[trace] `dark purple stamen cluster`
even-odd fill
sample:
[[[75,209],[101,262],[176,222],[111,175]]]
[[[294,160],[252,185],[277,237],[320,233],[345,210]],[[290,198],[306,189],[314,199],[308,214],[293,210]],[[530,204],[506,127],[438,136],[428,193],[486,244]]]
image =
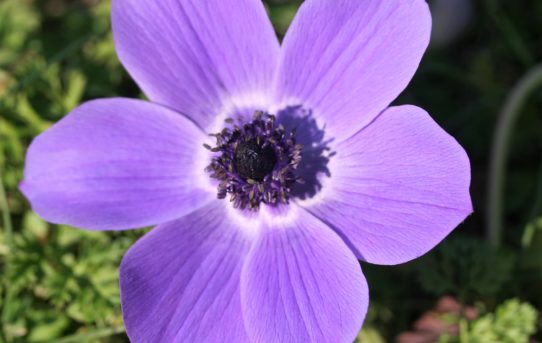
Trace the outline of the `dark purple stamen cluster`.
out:
[[[276,126],[276,120],[275,116],[262,112],[256,111],[251,122],[237,125],[233,119],[226,119],[227,126],[219,133],[210,135],[216,138],[216,146],[214,147],[204,144],[205,148],[217,154],[206,169],[210,176],[220,181],[218,188],[218,199],[224,199],[230,193],[230,200],[235,208],[246,209],[257,211],[262,203],[273,205],[281,203],[288,203],[291,189],[295,183],[302,181],[294,174],[301,160],[301,153],[302,145],[295,143],[295,129],[287,133],[282,125]]]

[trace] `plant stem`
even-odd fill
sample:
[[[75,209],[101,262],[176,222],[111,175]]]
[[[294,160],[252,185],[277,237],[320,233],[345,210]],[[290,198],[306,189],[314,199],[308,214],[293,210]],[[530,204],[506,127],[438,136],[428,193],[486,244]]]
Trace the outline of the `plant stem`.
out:
[[[5,232],[5,239],[10,249],[12,243],[13,229],[9,210],[8,205],[7,198],[4,186],[3,185],[2,172],[0,169],[0,207],[2,210],[2,215],[3,225]]]
[[[5,189],[3,183],[2,172],[0,169],[0,207],[2,211],[2,220],[4,229],[5,241],[8,248],[5,259],[4,264],[4,301],[2,309],[2,327],[3,337],[6,342],[10,342],[11,338],[7,332],[6,327],[8,323],[9,309],[9,304],[11,300],[11,288],[8,279],[9,262],[10,256],[13,250],[13,229]]]
[[[542,84],[542,63],[529,70],[513,89],[499,115],[497,126],[495,131],[491,156],[487,194],[488,207],[487,208],[487,223],[486,231],[487,239],[493,247],[498,248],[501,243],[503,227],[503,203],[504,183],[506,175],[506,167],[508,156],[510,139],[516,122],[521,112],[520,111],[529,96],[535,88]]]

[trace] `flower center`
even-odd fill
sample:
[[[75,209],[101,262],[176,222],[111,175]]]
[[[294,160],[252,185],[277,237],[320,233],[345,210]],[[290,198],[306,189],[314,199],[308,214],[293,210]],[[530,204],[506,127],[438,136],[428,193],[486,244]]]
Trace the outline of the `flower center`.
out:
[[[257,110],[250,122],[236,122],[232,119],[227,119],[225,128],[219,133],[210,135],[216,138],[216,146],[212,147],[206,144],[203,146],[215,154],[206,170],[211,177],[219,181],[218,188],[218,199],[224,199],[230,193],[230,200],[235,208],[252,210],[257,211],[262,203],[269,205],[287,204],[294,184],[301,181],[295,174],[301,160],[301,144],[296,144],[294,131],[287,132],[282,125],[276,126],[276,120],[274,116]]]
[[[261,182],[265,176],[271,173],[277,161],[277,158],[273,148],[269,145],[263,147],[256,142],[255,138],[247,141],[242,141],[238,144],[234,154],[234,167],[240,177],[245,181],[249,179]]]

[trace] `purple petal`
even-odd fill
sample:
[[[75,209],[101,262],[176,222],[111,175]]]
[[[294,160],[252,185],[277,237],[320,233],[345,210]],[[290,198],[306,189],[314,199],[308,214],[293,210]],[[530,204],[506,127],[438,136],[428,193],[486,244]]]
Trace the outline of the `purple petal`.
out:
[[[173,108],[189,116],[203,128],[207,128],[217,114],[227,107],[258,105],[259,97],[268,93],[279,55],[279,44],[261,1],[257,0],[208,0],[204,1],[176,0],[145,1],[137,0],[114,0],[112,11],[113,32],[118,55],[124,66],[150,99]]]
[[[285,38],[279,70],[278,88],[279,98],[290,105],[302,104],[312,110],[322,120],[331,136],[348,138],[371,121],[399,95],[410,81],[429,42],[431,23],[430,13],[424,0],[383,1],[379,0],[307,0],[301,7]]]
[[[315,203],[304,205],[314,214],[326,222],[340,234],[356,253],[358,258],[376,264],[399,264],[419,257],[435,246],[473,211],[469,194],[470,168],[468,156],[459,144],[436,124],[424,110],[413,106],[391,107],[381,114],[375,121],[351,138],[336,146],[337,155],[331,161],[331,176]]]
[[[246,329],[252,342],[315,342],[352,343],[359,331],[366,313],[368,304],[368,292],[367,285],[358,262],[352,252],[331,229],[300,208],[295,222],[282,222],[276,219],[261,234],[253,246],[243,269],[241,283],[241,297]]]
[[[191,121],[179,114],[160,106],[141,101],[117,98],[92,101],[77,108],[65,118],[34,140],[27,153],[25,175],[21,188],[37,213],[50,222],[67,224],[88,229],[110,230],[140,227],[172,220],[194,210],[214,198],[213,194],[198,187],[198,177],[202,172],[196,162],[197,151],[203,149],[201,145],[205,136]]]
[[[161,225],[139,240],[127,253],[123,259],[120,270],[121,299],[124,319],[128,335],[132,342],[200,342],[216,343],[221,342],[248,342],[242,320],[239,285],[242,263],[251,243],[245,234],[225,219],[224,202],[213,202],[212,204],[176,221]]]

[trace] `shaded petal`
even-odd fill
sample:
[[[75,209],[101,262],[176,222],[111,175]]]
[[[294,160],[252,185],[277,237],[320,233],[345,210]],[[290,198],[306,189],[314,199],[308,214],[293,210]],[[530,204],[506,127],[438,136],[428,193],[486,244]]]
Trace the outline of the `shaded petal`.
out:
[[[331,176],[321,193],[319,199],[305,205],[311,212],[334,228],[349,244],[359,258],[371,263],[386,264],[399,264],[419,257],[435,246],[473,211],[469,192],[470,178],[470,166],[468,156],[459,144],[436,124],[424,110],[413,106],[390,107],[371,124],[349,139],[336,146],[337,155],[331,161]]]
[[[213,203],[183,218],[157,227],[131,247],[123,259],[120,269],[121,298],[124,320],[128,335],[132,342],[206,342],[210,343],[227,342],[248,342],[242,319],[239,288],[240,274],[243,261],[251,241],[229,221],[225,220],[224,202]]]
[[[303,3],[284,40],[277,85],[280,102],[295,105],[301,104],[312,109],[315,115],[321,119],[332,137],[346,139],[370,122],[400,94],[410,81],[416,70],[429,42],[431,26],[431,18],[427,4],[422,0],[383,1],[379,0],[308,0]]]
[[[319,342],[348,343],[353,342],[360,329],[367,310],[368,302],[368,292],[367,285],[358,262],[350,250],[332,230],[304,210],[298,209],[297,218],[294,222],[274,220],[270,227],[266,227],[253,246],[243,269],[241,283],[241,298],[246,330],[253,342]]]
[[[200,207],[214,197],[211,193],[197,187],[197,179],[203,173],[196,164],[196,151],[201,148],[204,135],[191,121],[179,114],[163,107],[142,101],[117,98],[97,100],[81,105],[58,123],[35,139],[29,148],[26,159],[25,176],[21,189],[30,201],[34,210],[47,221],[91,229],[110,230],[140,227],[172,220]]]
[[[188,115],[203,128],[207,128],[217,114],[226,106],[254,105],[258,97],[267,93],[271,83],[279,53],[279,44],[261,1],[257,0],[208,0],[204,1],[180,0],[145,1],[137,0],[114,0],[112,10],[113,31],[117,52],[121,61],[131,75],[151,100],[168,106]]]

